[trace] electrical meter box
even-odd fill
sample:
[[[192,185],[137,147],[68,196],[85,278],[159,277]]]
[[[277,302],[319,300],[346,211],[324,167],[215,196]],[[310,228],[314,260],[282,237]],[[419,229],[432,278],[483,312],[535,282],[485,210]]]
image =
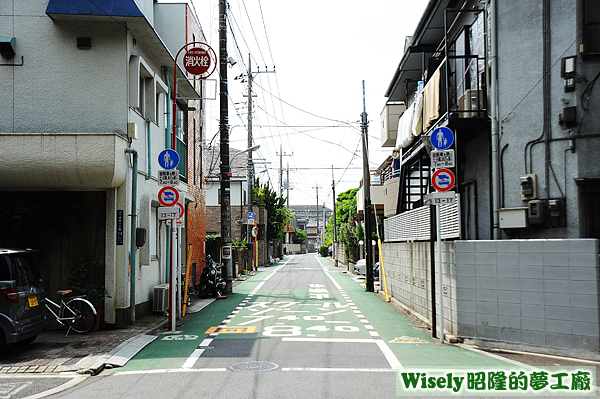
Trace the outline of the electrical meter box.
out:
[[[521,196],[522,200],[525,201],[529,200],[533,200],[537,198],[537,174],[525,174],[520,176]]]
[[[528,222],[533,225],[540,225],[545,223],[545,212],[546,214],[545,204],[543,200],[532,200],[528,202],[528,210],[527,214]]]
[[[222,249],[222,259],[231,259],[232,255],[231,254],[231,250],[232,250],[231,246],[223,246]]]
[[[528,226],[527,221],[527,215],[528,207],[518,207],[516,208],[507,208],[499,209],[499,227],[504,229],[507,228],[525,228]]]

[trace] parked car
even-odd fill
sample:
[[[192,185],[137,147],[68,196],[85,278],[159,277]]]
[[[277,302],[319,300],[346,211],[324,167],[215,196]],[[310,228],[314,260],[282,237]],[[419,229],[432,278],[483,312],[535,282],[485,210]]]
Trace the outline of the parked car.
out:
[[[357,262],[354,266],[354,273],[358,275],[366,275],[366,261],[365,259],[361,259],[357,261]]]
[[[357,261],[357,262],[354,266],[354,273],[360,275],[366,275],[366,259],[362,259]],[[380,265],[379,262],[376,262],[373,267],[373,277],[378,279],[379,275],[379,269]]]
[[[27,249],[6,249],[0,248],[0,305],[0,354],[4,351],[6,345],[20,343],[27,344],[33,342],[37,336],[47,327],[48,322],[45,305],[45,290],[39,272],[35,256],[36,251]]]

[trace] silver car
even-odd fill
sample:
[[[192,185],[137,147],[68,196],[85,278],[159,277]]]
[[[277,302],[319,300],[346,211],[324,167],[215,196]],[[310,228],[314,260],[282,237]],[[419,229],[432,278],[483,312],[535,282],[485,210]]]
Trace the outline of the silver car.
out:
[[[38,334],[45,330],[48,322],[45,306],[45,292],[34,255],[36,251],[25,249],[0,249],[0,297],[0,354],[4,351],[7,344],[22,343],[26,344],[34,341]]]

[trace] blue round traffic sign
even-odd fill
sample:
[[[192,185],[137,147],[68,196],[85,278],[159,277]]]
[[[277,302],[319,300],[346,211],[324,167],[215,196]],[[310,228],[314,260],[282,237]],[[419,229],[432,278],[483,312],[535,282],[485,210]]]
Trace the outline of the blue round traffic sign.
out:
[[[249,212],[248,215],[248,219],[254,219],[255,215],[253,212]]]
[[[162,168],[167,170],[176,168],[179,164],[180,160],[179,156],[177,152],[171,149],[165,149],[159,154],[158,159],[159,164]]]
[[[446,169],[439,169],[433,173],[432,178],[432,184],[434,188],[438,191],[448,191],[454,187],[455,181],[455,176],[450,170]]]
[[[162,188],[159,192],[158,198],[160,203],[164,206],[168,207],[173,206],[178,203],[179,199],[179,192],[175,188],[166,186]]]
[[[437,127],[433,132],[430,137],[431,144],[438,150],[444,150],[449,148],[452,144],[454,140],[454,136],[453,131],[446,127]]]

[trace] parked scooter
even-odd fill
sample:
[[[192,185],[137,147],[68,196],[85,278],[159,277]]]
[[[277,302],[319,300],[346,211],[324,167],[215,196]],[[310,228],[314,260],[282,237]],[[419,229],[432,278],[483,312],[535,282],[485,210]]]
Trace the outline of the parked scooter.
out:
[[[207,255],[207,260],[203,260],[206,264],[201,273],[199,288],[199,298],[206,298],[213,295],[216,298],[225,298],[222,294],[225,288],[226,284],[223,278],[221,277],[220,272],[222,265],[213,260],[210,255]]]

